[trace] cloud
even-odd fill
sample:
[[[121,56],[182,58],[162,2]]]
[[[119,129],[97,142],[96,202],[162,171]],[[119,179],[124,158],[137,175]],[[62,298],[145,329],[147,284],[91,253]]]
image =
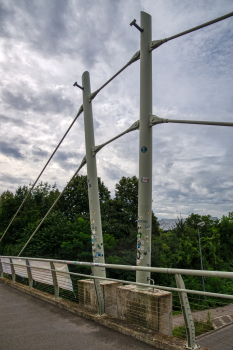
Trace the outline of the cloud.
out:
[[[82,103],[82,91],[72,86],[76,80],[81,86],[83,72],[89,70],[92,90],[98,89],[126,63],[140,47],[140,32],[128,24],[135,18],[140,24],[140,10],[146,11],[152,15],[152,40],[161,39],[175,34],[232,11],[232,1],[174,1],[129,0],[125,1],[83,0],[20,1],[2,0],[0,6],[0,92],[1,152],[6,156],[0,158],[1,164],[6,170],[6,181],[1,183],[0,190],[15,189],[26,180],[23,174],[27,169],[27,179],[36,178],[48,158],[67,129]],[[219,217],[231,210],[232,186],[232,155],[233,141],[231,128],[170,124],[153,126],[153,210],[157,216],[176,217],[181,211],[185,216],[194,211]],[[153,70],[153,113],[163,118],[195,120],[221,120],[232,121],[233,62],[232,17],[216,24],[164,44],[152,52]],[[122,132],[139,119],[140,101],[140,60],[130,66],[100,92],[92,102],[96,145],[100,144]],[[115,183],[123,176],[138,176],[139,142],[139,131],[134,131],[108,145],[97,154],[98,174],[114,195]],[[83,113],[76,122],[42,176],[42,181],[55,182],[62,189],[80,163],[85,153],[84,118]],[[9,178],[17,173],[18,177],[13,183]],[[80,172],[86,174],[86,167]]]
[[[4,115],[0,115],[0,119],[1,125],[3,125],[2,123],[6,124],[15,125],[21,127],[26,127],[28,124],[24,121],[21,119],[12,118],[12,117]]]
[[[63,96],[57,91],[46,90],[41,93],[36,93],[32,91],[29,92],[29,89],[26,87],[23,88],[28,91],[28,95],[19,91],[15,93],[8,90],[4,90],[2,94],[4,102],[9,106],[14,109],[21,111],[27,111],[29,110],[38,112],[51,113],[51,112],[56,113],[61,113],[67,110],[73,110],[73,105],[71,101]]]
[[[33,148],[32,153],[33,155],[38,157],[39,158],[45,158],[45,157],[47,158],[49,154],[48,153],[47,151],[42,149],[38,147],[34,147],[34,150]]]
[[[11,184],[14,184],[22,182],[24,180],[23,177],[14,176],[3,174],[0,175],[0,180],[2,183],[7,182]]]
[[[10,144],[4,141],[0,141],[0,151],[3,155],[15,158],[19,158],[20,159],[24,158],[24,157],[20,152],[18,148],[13,146]]]

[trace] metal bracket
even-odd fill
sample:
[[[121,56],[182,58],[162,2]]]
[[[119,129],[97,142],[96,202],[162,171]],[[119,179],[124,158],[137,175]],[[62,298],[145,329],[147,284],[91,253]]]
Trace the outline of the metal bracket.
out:
[[[132,124],[127,130],[128,130],[128,132],[139,129],[140,123],[140,121],[138,120]]]
[[[52,271],[53,270],[55,270],[55,267],[53,262],[50,262],[51,270],[53,282],[54,288],[54,295],[55,299],[59,298],[59,288],[57,280],[57,276],[55,271]]]
[[[159,117],[155,115],[152,115],[152,113],[150,119],[150,123],[149,125],[151,126],[162,123],[168,123],[168,119],[164,119]]]
[[[101,316],[105,314],[105,304],[103,294],[101,288],[99,279],[94,278],[94,283],[95,289],[98,305],[98,312],[99,316]],[[95,269],[96,268],[92,267],[92,275],[95,276]]]
[[[15,282],[16,276],[14,267],[13,262],[13,261],[10,257],[9,261],[10,259],[10,263],[12,275],[12,282]]]
[[[83,103],[80,107],[78,112],[77,115],[78,117],[83,111]]]
[[[29,260],[26,259],[26,264],[28,277],[29,285],[29,289],[33,289],[33,280],[31,272],[31,268],[30,265]]]
[[[90,94],[89,99],[89,103],[94,99],[99,92],[100,90],[99,89],[94,92]]]
[[[187,342],[188,342],[185,346],[186,349],[197,349],[201,347],[195,343],[195,328],[192,316],[188,298],[187,293],[183,292],[178,292],[181,305],[182,309],[182,311],[185,323]],[[184,289],[185,289],[185,285],[182,277],[181,274],[175,274],[176,284],[177,284],[177,288]]]
[[[136,52],[133,56],[128,63],[129,65],[133,63],[134,62],[135,62],[140,59],[140,50]]]
[[[79,167],[79,171],[86,163],[86,156],[84,156],[81,163]]]
[[[166,37],[165,39],[159,40],[155,40],[150,42],[150,51],[151,51],[157,48],[163,44],[163,43],[167,42],[167,41]]]
[[[134,19],[130,24],[130,26],[135,26],[141,33],[145,30],[144,29],[140,27],[140,26],[136,24],[136,19]]]
[[[85,89],[78,84],[77,83],[76,81],[73,85],[74,86],[76,86],[83,90]]]
[[[104,147],[105,144],[103,144],[93,147],[92,148],[92,156],[94,157],[99,150],[103,147]]]

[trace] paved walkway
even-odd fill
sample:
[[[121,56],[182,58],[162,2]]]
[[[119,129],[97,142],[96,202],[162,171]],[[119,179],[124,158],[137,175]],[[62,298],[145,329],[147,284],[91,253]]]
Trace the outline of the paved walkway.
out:
[[[212,309],[201,311],[192,312],[193,319],[195,319],[199,321],[204,320],[206,320],[208,311],[210,312],[211,317],[213,321],[214,328],[217,329],[229,324],[233,323],[233,304],[229,304],[229,305]],[[173,316],[173,328],[180,325],[184,323],[183,315],[175,315],[177,316]],[[233,346],[232,345],[232,350],[233,350]]]
[[[59,308],[16,290],[0,282],[0,350],[84,350],[111,350],[115,349],[126,350],[154,350],[155,348],[130,337],[107,328],[96,323],[72,314],[65,310]]]
[[[196,340],[199,345],[204,346],[212,350],[232,350],[233,348],[233,325],[230,325],[213,332],[203,336],[197,338],[197,340]]]
[[[196,338],[196,343],[209,349],[214,350],[233,350],[233,304],[229,304],[229,305],[212,309],[201,311],[192,312],[193,319],[199,320],[206,320],[207,314],[210,310],[212,320],[213,318],[213,323],[215,330],[205,334]],[[173,316],[173,328],[184,323],[183,317],[182,315]]]

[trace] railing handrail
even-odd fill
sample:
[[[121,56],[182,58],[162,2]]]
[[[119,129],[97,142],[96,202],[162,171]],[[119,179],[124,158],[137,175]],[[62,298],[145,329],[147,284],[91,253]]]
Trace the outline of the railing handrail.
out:
[[[210,271],[194,270],[171,269],[159,268],[147,267],[131,266],[127,265],[105,264],[100,264],[84,262],[80,262],[72,261],[51,259],[35,258],[26,258],[7,256],[0,256],[0,258],[18,259],[23,260],[42,261],[51,262],[71,264],[81,266],[87,266],[91,267],[96,266],[109,268],[113,268],[129,270],[142,270],[147,269],[147,271],[156,272],[160,271],[160,273],[166,273],[164,270],[173,270],[172,274],[180,274],[185,271],[187,276],[189,271],[202,272],[210,272]],[[102,277],[93,275],[90,275],[73,272],[62,271],[55,269],[38,266],[31,266],[32,269],[42,270],[49,271],[61,274],[71,275],[100,280],[105,280],[115,282],[140,286],[148,288],[148,284],[111,278]],[[183,292],[191,294],[222,298],[225,299],[233,299],[233,295],[200,291],[194,290],[170,287],[166,286],[154,285],[149,285],[149,288],[164,290],[170,292]],[[2,262],[2,263],[21,267],[25,267],[20,264]],[[233,272],[231,277],[225,276],[221,278],[233,278]],[[212,274],[210,277],[220,277],[219,275],[217,276]],[[211,271],[215,273],[221,273],[221,271]],[[198,274],[197,276],[202,276]],[[167,273],[171,273],[170,271]]]
[[[157,267],[148,267],[128,265],[108,264],[104,263],[104,264],[99,263],[87,262],[74,261],[64,260],[51,259],[37,258],[24,257],[4,256],[0,256],[0,258],[6,258],[28,260],[41,261],[52,262],[63,263],[73,265],[92,267],[94,266],[107,268],[112,269],[132,270],[139,271],[148,271],[156,273],[173,274],[189,275],[196,276],[214,277],[225,278],[233,278],[233,272],[221,271],[198,270],[186,269],[165,268]]]

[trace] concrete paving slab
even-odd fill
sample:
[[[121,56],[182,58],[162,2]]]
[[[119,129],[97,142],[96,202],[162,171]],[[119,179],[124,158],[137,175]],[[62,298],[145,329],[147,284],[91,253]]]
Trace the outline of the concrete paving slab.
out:
[[[200,337],[199,336],[196,342],[202,346],[205,346],[212,350],[232,350],[233,348],[233,325],[229,325],[218,330],[211,332],[210,333]]]
[[[94,322],[72,314],[69,312],[22,293],[14,289],[7,285],[0,283],[0,325],[0,350],[77,350],[81,349],[94,350],[112,349],[131,350],[151,350],[155,348],[130,337],[100,325]]]
[[[228,320],[227,323],[228,323],[232,322],[233,318],[232,319],[231,315],[233,311],[233,304],[230,304],[223,307],[212,308],[201,311],[192,311],[193,320],[194,319],[200,321],[205,321],[207,317],[208,312],[210,312],[211,318],[213,319],[215,327],[216,328],[222,327],[225,323],[224,319]],[[173,316],[172,321],[172,326],[173,328],[177,326],[179,326],[184,323],[184,319],[182,314],[178,315]],[[229,319],[229,315],[230,317],[230,322]]]

